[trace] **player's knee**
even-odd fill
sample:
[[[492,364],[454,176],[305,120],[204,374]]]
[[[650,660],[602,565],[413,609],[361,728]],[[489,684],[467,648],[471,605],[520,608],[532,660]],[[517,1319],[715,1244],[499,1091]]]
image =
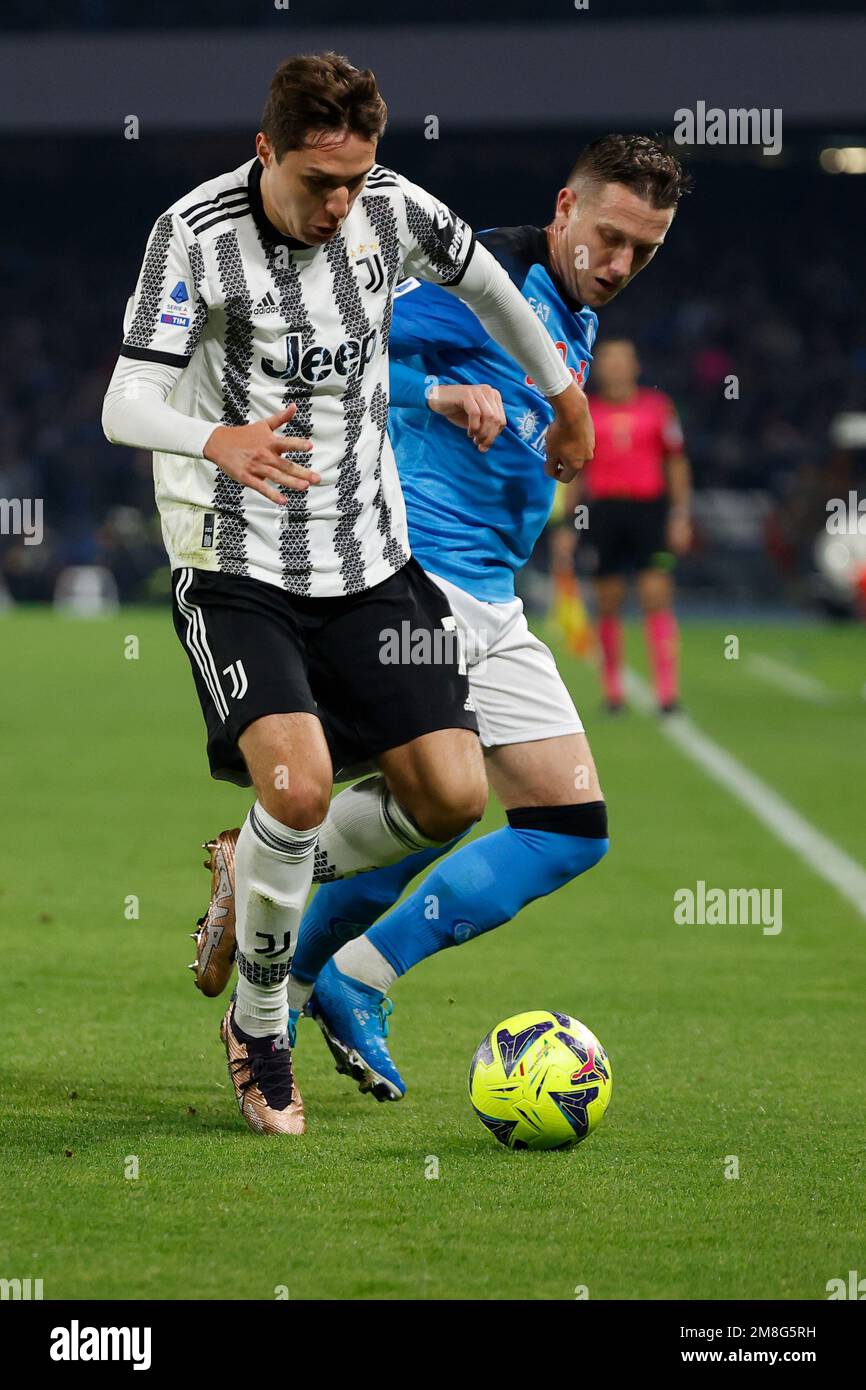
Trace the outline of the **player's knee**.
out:
[[[259,800],[266,811],[282,824],[297,830],[311,829],[321,824],[325,819],[328,811],[331,787],[312,777],[301,777],[291,778],[289,787],[258,788]]]
[[[457,810],[460,826],[448,835],[457,834],[473,825],[484,815],[488,797],[488,786],[483,765],[481,762],[465,779],[458,795],[459,804]]]
[[[603,837],[581,837],[579,847],[573,845],[570,850],[571,866],[571,877],[575,877],[598,864],[605,856],[609,849],[610,841],[607,835]]]
[[[438,780],[435,784],[419,789],[418,798],[414,807],[408,807],[423,834],[433,840],[443,842],[462,834],[481,818],[485,810],[487,798],[487,785],[482,766],[478,774],[468,773],[464,776]]]
[[[461,835],[480,819],[486,807],[488,790],[483,757],[476,736],[467,734],[465,741],[433,758],[417,759],[392,771],[388,778],[389,788],[425,836],[440,843]]]
[[[415,819],[422,833],[431,840],[438,842],[445,842],[463,834],[484,814],[485,801],[468,798],[440,802],[428,801]]]
[[[596,598],[599,615],[603,617],[615,617],[619,615],[624,601],[626,588],[624,578],[610,574],[596,578]]]
[[[515,808],[506,812],[510,826],[531,844],[540,855],[539,870],[551,881],[545,891],[551,891],[598,864],[609,850],[609,839],[606,802],[601,800],[576,804],[542,807]]]
[[[651,613],[665,610],[671,608],[673,603],[673,586],[670,576],[666,573],[655,571],[645,571],[639,578],[639,597],[643,613]]]

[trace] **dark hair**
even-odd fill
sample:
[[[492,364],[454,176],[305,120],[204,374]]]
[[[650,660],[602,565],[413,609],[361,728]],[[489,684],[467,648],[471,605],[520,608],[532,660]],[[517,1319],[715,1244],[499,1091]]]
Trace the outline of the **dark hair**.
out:
[[[359,71],[344,57],[332,51],[294,57],[281,64],[273,75],[262,119],[262,129],[270,141],[278,161],[286,151],[302,148],[313,131],[347,131],[367,140],[380,139],[386,125],[387,107],[379,92],[375,76],[369,69]]]
[[[668,150],[663,138],[638,135],[609,134],[593,141],[582,151],[568,178],[568,186],[572,188],[577,181],[587,179],[597,184],[614,183],[623,185],[658,209],[676,207],[683,194],[691,191],[693,181],[676,156]]]

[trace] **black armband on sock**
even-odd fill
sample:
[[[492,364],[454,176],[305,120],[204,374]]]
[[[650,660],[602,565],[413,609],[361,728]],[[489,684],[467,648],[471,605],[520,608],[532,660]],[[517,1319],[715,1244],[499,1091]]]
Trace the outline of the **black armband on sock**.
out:
[[[507,811],[507,820],[513,829],[530,829],[594,839],[608,838],[607,810],[605,800],[567,805],[515,808]]]

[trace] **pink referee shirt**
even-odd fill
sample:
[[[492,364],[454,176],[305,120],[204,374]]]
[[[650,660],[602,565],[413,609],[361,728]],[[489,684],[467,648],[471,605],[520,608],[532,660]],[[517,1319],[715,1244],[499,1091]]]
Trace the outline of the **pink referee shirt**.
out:
[[[627,402],[610,402],[596,396],[589,399],[596,435],[595,455],[583,472],[589,497],[596,499],[618,497],[640,500],[652,500],[666,492],[665,459],[682,450],[683,435],[673,402],[664,392],[639,387]]]

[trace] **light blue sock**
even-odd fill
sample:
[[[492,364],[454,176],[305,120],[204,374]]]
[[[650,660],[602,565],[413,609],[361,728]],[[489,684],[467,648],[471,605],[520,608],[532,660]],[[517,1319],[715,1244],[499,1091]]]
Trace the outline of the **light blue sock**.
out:
[[[414,892],[367,931],[364,938],[380,952],[399,976],[421,960],[443,948],[461,944],[513,918],[525,904],[550,893],[599,862],[608,849],[608,838],[591,838],[536,829],[516,829],[509,825],[465,845],[432,870]]]
[[[409,882],[426,867],[458,844],[461,836],[444,844],[419,851],[390,866],[359,873],[349,878],[321,884],[305,912],[299,929],[298,944],[292,963],[292,975],[302,983],[312,983],[324,965],[343,943],[362,934],[379,916],[396,902]]]

